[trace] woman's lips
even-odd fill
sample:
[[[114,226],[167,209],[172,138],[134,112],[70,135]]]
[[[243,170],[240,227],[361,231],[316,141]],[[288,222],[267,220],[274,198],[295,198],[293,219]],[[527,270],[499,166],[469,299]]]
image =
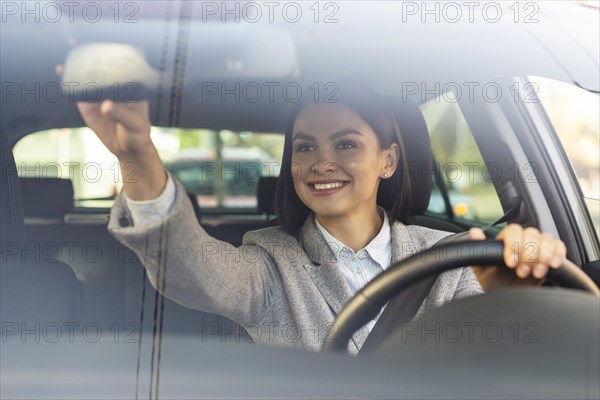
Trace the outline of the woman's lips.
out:
[[[330,195],[338,192],[342,189],[349,184],[349,182],[339,181],[333,182],[316,182],[308,183],[312,193],[316,195]]]

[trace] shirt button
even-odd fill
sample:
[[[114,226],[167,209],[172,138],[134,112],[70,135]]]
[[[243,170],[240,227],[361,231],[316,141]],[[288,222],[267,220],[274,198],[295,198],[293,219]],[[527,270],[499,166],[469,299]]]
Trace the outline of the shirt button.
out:
[[[129,219],[124,215],[119,217],[119,223],[120,227],[129,227],[130,225]]]

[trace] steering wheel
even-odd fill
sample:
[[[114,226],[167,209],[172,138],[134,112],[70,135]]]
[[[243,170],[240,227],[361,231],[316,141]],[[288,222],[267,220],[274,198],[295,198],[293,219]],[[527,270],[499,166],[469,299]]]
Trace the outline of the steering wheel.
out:
[[[332,350],[345,351],[354,332],[377,316],[384,305],[396,295],[413,284],[434,274],[469,265],[493,266],[497,265],[504,266],[503,257],[504,246],[501,241],[491,240],[471,241],[438,245],[396,263],[372,280],[351,299],[340,312],[324,340],[322,350]],[[550,269],[547,276],[559,286],[580,289],[600,297],[600,291],[593,281],[581,269],[567,259],[559,269]]]

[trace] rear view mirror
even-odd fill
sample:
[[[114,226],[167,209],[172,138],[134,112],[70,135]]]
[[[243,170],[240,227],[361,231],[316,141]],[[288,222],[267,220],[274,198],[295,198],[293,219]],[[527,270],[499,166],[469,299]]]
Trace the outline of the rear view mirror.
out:
[[[150,66],[142,52],[129,45],[117,43],[92,43],[79,46],[70,51],[64,65],[62,80],[63,89],[73,94],[75,101],[81,101],[96,102],[108,99],[125,102],[147,98],[149,93],[156,90],[159,80],[159,73]]]

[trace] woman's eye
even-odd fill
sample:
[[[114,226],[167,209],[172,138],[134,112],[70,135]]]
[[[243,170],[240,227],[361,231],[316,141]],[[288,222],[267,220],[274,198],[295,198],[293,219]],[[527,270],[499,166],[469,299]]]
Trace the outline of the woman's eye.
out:
[[[350,149],[355,148],[357,147],[355,143],[351,141],[342,141],[338,143],[336,147],[339,149]]]
[[[310,144],[306,143],[304,143],[297,146],[296,149],[297,152],[306,152],[314,150],[314,146]]]

